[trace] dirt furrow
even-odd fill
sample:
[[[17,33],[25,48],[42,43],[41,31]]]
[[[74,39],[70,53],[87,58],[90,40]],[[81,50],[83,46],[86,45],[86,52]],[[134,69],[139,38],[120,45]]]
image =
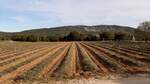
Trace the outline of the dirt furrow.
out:
[[[42,49],[41,49],[35,52],[38,52],[36,54],[38,55],[32,55],[33,53],[29,55],[24,57],[24,58],[19,59],[8,64],[4,64],[6,65],[0,67],[0,72],[1,72],[9,68],[21,63],[33,58],[38,57],[39,57],[40,54],[40,56],[46,53],[48,53],[51,48],[52,47],[47,47]]]
[[[125,67],[128,72],[135,72],[133,73],[142,72],[150,72],[148,71],[150,70],[145,67],[139,66],[141,67],[135,66],[130,65],[133,63],[128,61],[130,60],[127,60],[123,58],[119,57],[116,55],[112,53],[107,50],[100,47],[97,47],[93,45],[90,46],[94,46],[92,47],[99,49],[100,51],[106,54],[112,58],[116,61],[119,61],[122,67]],[[142,67],[143,69],[144,70],[141,69]]]
[[[5,50],[6,52],[0,54],[0,57],[2,57],[13,54],[15,55],[19,53],[16,52],[21,52],[25,50],[36,48],[39,48],[43,46],[47,45],[49,44],[45,44],[45,43],[41,45],[37,45],[40,43],[37,43],[33,44],[31,46],[31,43],[29,47],[29,45],[23,47],[19,49],[18,48],[17,45],[13,47],[17,48],[17,49],[9,50]],[[14,45],[15,45],[15,44],[14,43]]]
[[[141,50],[139,47],[139,49],[131,47],[121,47],[127,49],[141,53],[143,53],[147,55],[148,57],[150,53],[150,52],[145,50]]]
[[[107,44],[103,45],[100,45],[96,43],[96,44],[93,45],[98,45],[98,46],[106,48],[112,50],[116,52],[130,57],[138,60],[145,61],[143,60],[148,61],[150,61],[150,59],[147,58],[148,55],[146,55],[143,53],[134,51],[120,47],[111,47],[113,46],[109,44],[105,45]]]
[[[68,50],[69,50],[70,44],[67,45],[67,46],[56,59],[53,60],[52,63],[51,62],[48,66],[44,68],[39,76],[39,78],[51,76],[54,71],[58,68],[60,64],[63,60],[67,54]]]
[[[100,50],[101,49],[104,53],[105,52],[109,53],[117,57],[118,58],[122,59],[124,62],[125,63],[132,65],[139,66],[144,66],[146,63],[139,61],[135,60],[137,59],[130,58],[127,56],[123,54],[118,53],[110,49],[104,47],[98,46]]]
[[[4,54],[5,53],[12,53],[14,51],[4,50],[0,48],[0,56]]]
[[[120,68],[118,69],[122,69],[120,70],[124,72],[125,71],[126,72],[130,72],[131,70],[131,68],[130,68],[126,65],[120,62],[119,63],[117,58],[115,59],[114,55],[111,54],[104,50],[99,47],[95,46],[91,44],[90,46],[98,50],[99,50],[99,53],[100,51],[102,55],[109,58],[109,59],[113,61],[113,63],[114,63]],[[113,57],[113,58],[112,59],[112,57]]]
[[[110,73],[114,72],[114,71],[117,66],[117,65],[112,62],[111,60],[104,56],[102,55],[104,54],[100,53],[94,48],[90,46],[83,43],[80,43],[83,45],[89,50],[98,61],[102,64],[105,69],[106,67],[108,74],[110,71]]]
[[[106,74],[110,74],[110,72],[107,67],[103,64],[103,60],[98,60],[97,56],[86,46],[88,45],[85,45],[81,43],[81,44],[86,50],[89,54],[91,58],[93,61],[94,63],[95,61],[95,63],[100,69],[102,73]]]
[[[0,60],[1,60],[13,57],[17,55],[26,54],[24,53],[29,53],[31,51],[32,53],[32,50],[43,48],[45,46],[40,46],[42,47],[34,47],[30,49],[25,50],[18,52],[16,52],[14,53],[1,56],[0,55]]]
[[[80,76],[80,74],[82,71],[82,67],[80,63],[81,62],[79,57],[79,53],[77,49],[77,45],[76,42],[73,42],[73,44],[71,50],[71,69],[70,67],[71,71],[70,76],[75,77],[76,76]]]
[[[34,46],[36,45],[30,45],[32,46],[24,47],[26,48],[16,49],[12,51],[8,50],[4,53],[2,53],[1,52],[0,57],[2,56],[11,54],[22,51],[23,50],[31,49],[37,47],[37,48],[43,45]]]
[[[33,61],[32,62],[20,67],[16,70],[1,77],[0,79],[0,83],[2,83],[10,79],[11,80],[12,80],[20,76],[24,73],[33,68],[41,62],[46,59],[50,56],[57,52],[60,48],[65,47],[63,46],[54,46],[53,48],[52,46],[51,52],[48,53]]]
[[[117,48],[126,52],[129,52],[133,54],[138,55],[142,57],[150,57],[150,55],[145,53],[140,52],[129,49],[124,48],[120,47],[121,48]]]
[[[127,52],[123,51],[119,49],[112,48],[105,46],[106,47],[102,46],[100,47],[106,48],[113,51],[117,53],[119,53],[123,55],[128,56],[130,58],[131,58],[144,62],[148,63],[146,62],[150,63],[150,59],[142,56],[136,55],[138,54],[134,54]]]
[[[119,46],[113,46],[110,44],[101,44],[102,47],[102,45],[105,46],[112,47],[123,51],[129,53],[137,55],[140,57],[150,57],[150,55],[146,53],[139,51],[138,51],[134,48],[135,49],[131,48],[127,47],[129,48],[122,46],[117,47]],[[100,45],[96,42],[95,42],[93,43],[91,44],[96,44]]]
[[[76,46],[74,42],[71,49],[72,49],[71,53],[72,51],[71,57],[72,55],[71,62],[71,76],[75,76],[77,72],[77,53],[75,48]]]
[[[115,73],[119,72],[123,72],[128,71],[125,67],[122,66],[120,62],[118,62],[112,58],[107,55],[111,55],[110,54],[100,51],[98,47],[96,46],[92,47],[94,46],[87,46],[94,52],[95,52],[96,55],[99,56],[100,59],[103,60],[105,60],[103,61],[107,63],[105,63],[108,68],[109,68],[111,72]]]
[[[110,50],[114,52],[125,56],[130,59],[137,61],[142,64],[146,64],[150,63],[150,59],[148,58],[144,58],[139,56],[135,54],[127,53],[129,52],[124,52],[120,50],[111,48],[104,46],[106,47],[102,46],[100,47]]]
[[[80,75],[84,73],[82,72],[85,71],[85,66],[84,68],[85,63],[83,62],[84,58],[82,54],[81,55],[81,50],[80,50],[78,42],[76,42],[76,46],[77,54],[77,61],[78,69],[77,70],[79,71],[76,71],[80,73]]]
[[[100,71],[99,67],[97,65],[93,60],[91,57],[91,54],[88,52],[87,51],[81,44],[77,43],[79,47],[80,51],[81,49],[81,54],[86,58],[87,58],[90,63],[89,62],[89,66],[91,64],[92,67],[93,65],[94,69],[97,69],[95,70]]]
[[[43,50],[49,47],[41,47],[43,48],[39,48],[37,49],[31,50],[28,52],[18,55],[12,57],[7,59],[2,60],[1,62],[0,60],[0,67],[1,65],[2,64],[3,64],[12,60],[16,60],[15,59],[19,60],[21,58],[26,58],[27,56],[35,53]]]

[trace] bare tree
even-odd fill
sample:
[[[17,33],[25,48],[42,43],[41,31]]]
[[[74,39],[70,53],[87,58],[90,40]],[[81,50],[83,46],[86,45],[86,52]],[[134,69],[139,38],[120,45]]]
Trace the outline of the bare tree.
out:
[[[138,30],[139,29],[142,31],[144,31],[144,40],[146,41],[150,40],[150,21],[146,21],[139,24],[141,25],[138,26]]]
[[[148,32],[150,29],[150,21],[146,21],[139,24],[141,25],[138,26],[138,30],[139,29],[143,31]]]

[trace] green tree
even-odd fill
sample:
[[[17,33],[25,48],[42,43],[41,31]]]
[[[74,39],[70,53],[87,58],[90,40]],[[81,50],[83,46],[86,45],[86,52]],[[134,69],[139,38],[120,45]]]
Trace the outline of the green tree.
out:
[[[69,33],[70,34],[63,38],[66,40],[71,41],[80,41],[81,40],[81,36],[80,32],[76,31],[73,31]]]
[[[118,41],[125,40],[126,36],[126,34],[122,33],[115,33],[115,39],[114,40]]]
[[[110,32],[103,32],[99,34],[100,38],[100,40],[113,40],[114,38],[114,33]]]
[[[96,35],[88,34],[86,38],[83,40],[88,41],[98,41],[99,39]]]

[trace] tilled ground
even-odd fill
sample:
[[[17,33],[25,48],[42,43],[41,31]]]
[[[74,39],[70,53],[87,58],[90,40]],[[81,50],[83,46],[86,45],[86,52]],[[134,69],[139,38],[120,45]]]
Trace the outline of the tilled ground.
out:
[[[93,78],[85,79],[84,78],[78,79],[71,79],[67,80],[69,79],[65,80],[53,80],[41,81],[35,80],[37,81],[24,81],[20,82],[8,81],[7,83],[5,82],[7,84],[149,84],[150,82],[150,78],[148,77],[127,77],[129,78],[117,79],[97,79]]]
[[[42,43],[41,41],[41,43],[27,44],[31,46],[15,51],[12,51],[8,50],[7,52],[3,51],[1,51],[0,56],[0,84],[2,83],[2,84],[9,81],[13,82],[28,81],[35,81],[50,80],[79,79],[88,79],[92,80],[91,78],[101,79],[104,78],[109,79],[126,77],[129,75],[143,74],[147,74],[150,75],[150,55],[148,51],[148,50],[137,51],[136,49],[132,49],[124,47],[125,46],[114,47],[114,45],[97,42],[64,42]],[[87,83],[82,83],[85,84]]]

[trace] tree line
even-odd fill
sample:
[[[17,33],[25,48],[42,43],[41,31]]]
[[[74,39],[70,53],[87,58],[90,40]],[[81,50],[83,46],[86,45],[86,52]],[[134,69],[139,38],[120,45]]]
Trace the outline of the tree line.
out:
[[[97,41],[112,40],[116,41],[127,40],[132,40],[133,36],[129,34],[122,33],[118,33],[104,32],[97,34],[91,34],[93,33],[89,34],[83,34],[78,31],[73,31],[68,34],[69,35],[63,36],[59,36],[61,37],[55,36],[39,36],[27,34],[20,34],[12,35],[12,36],[8,38],[7,39],[15,41],[25,41],[30,42],[45,41]],[[0,40],[4,40],[7,38],[4,39],[4,38]]]
[[[42,41],[127,41],[125,40],[131,41],[132,39],[132,41],[136,40],[139,41],[143,41],[150,40],[150,36],[146,35],[146,33],[142,32],[137,30],[135,34],[130,34],[118,32],[118,33],[107,32],[103,32],[96,34],[90,33],[92,34],[83,34],[79,31],[73,31],[68,34],[64,36],[40,36],[39,34],[39,36],[31,34],[17,34],[10,36],[6,36],[0,37],[0,40],[6,40],[21,41],[33,42]]]

